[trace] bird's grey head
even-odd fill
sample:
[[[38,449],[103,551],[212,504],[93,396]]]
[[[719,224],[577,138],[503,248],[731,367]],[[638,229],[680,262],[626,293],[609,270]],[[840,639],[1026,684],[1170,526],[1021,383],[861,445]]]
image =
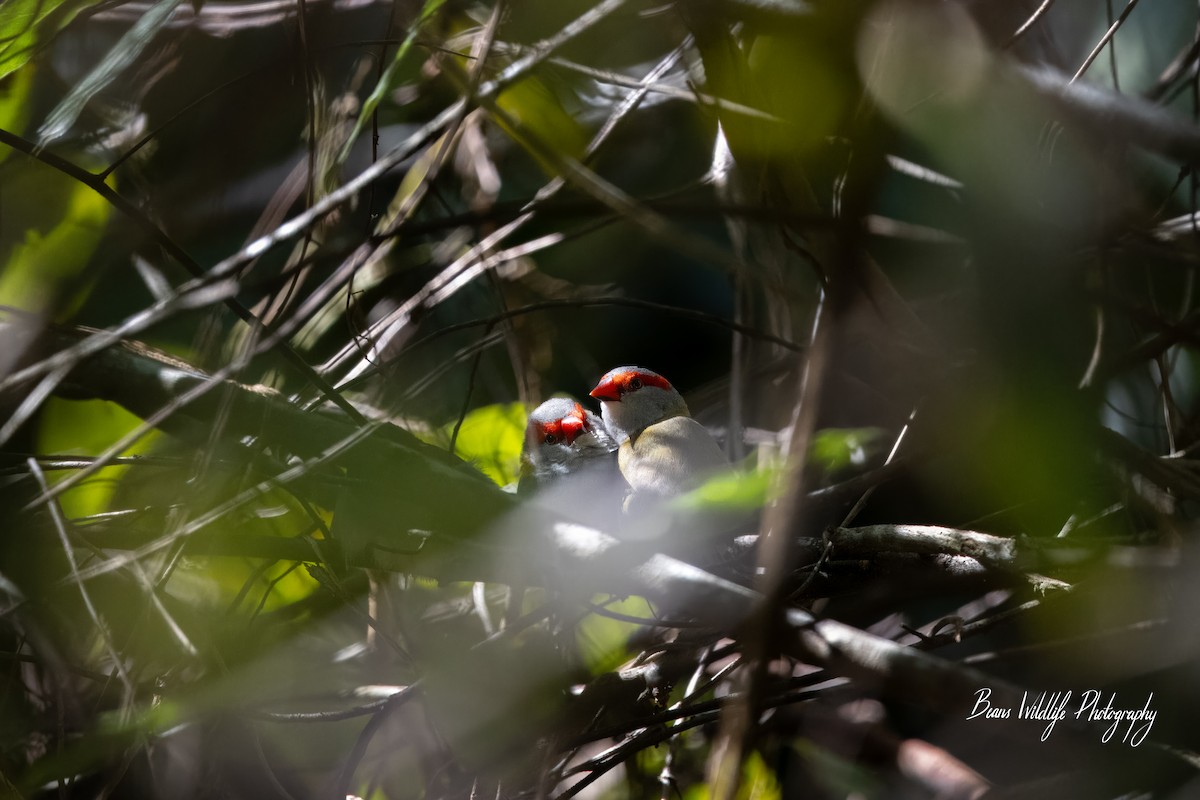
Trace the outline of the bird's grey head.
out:
[[[531,465],[541,478],[552,478],[568,474],[589,461],[609,456],[615,448],[615,444],[605,428],[603,421],[571,397],[555,397],[542,403],[530,414],[526,430],[525,453]]]
[[[648,369],[632,366],[622,366],[614,369],[605,374],[590,394],[601,401],[603,420],[613,438],[620,444],[649,425],[676,416],[690,416],[687,405],[677,390],[662,376]]]

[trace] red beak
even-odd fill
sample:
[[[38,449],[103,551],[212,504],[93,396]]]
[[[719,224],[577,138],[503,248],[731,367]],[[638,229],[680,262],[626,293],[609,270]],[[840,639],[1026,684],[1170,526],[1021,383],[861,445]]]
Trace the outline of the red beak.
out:
[[[561,421],[561,426],[562,434],[567,443],[570,444],[581,434],[587,430],[587,424],[583,419],[576,417],[564,417]]]
[[[619,401],[621,396],[618,385],[613,379],[601,379],[601,382],[590,392],[590,396],[601,400],[614,401]]]

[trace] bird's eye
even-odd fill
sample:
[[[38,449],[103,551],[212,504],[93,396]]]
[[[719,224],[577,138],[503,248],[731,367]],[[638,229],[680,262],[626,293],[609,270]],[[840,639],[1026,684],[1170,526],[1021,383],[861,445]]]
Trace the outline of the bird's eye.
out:
[[[557,437],[553,434],[547,434],[544,439],[545,443],[553,445],[557,442]]]
[[[634,377],[628,382],[629,390],[633,391],[642,388],[642,382],[640,378]]]

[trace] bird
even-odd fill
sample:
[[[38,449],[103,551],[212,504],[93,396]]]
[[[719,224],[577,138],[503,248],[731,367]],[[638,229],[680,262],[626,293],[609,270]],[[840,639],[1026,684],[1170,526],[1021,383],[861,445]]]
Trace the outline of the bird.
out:
[[[528,416],[518,492],[523,495],[560,484],[566,479],[586,477],[601,478],[615,469],[614,454],[617,446],[601,418],[573,398],[558,396],[543,402]]]
[[[679,496],[697,487],[714,474],[731,468],[726,455],[710,432],[692,417],[684,399],[665,377],[648,369],[634,366],[624,366],[609,370],[589,394],[601,402],[602,419],[617,447],[618,468],[630,490],[630,496],[641,495],[659,499]]]
[[[572,397],[556,396],[544,401],[530,413],[527,421],[517,493],[526,502],[497,529],[500,535],[513,537],[514,541],[523,540],[529,531],[547,527],[547,512],[556,521],[568,521],[602,529],[614,524],[619,511],[621,481],[616,466],[616,445],[601,418]],[[527,573],[530,563],[512,564],[509,598],[505,618],[505,625],[515,625],[523,609],[523,598],[527,582],[534,579]],[[564,652],[570,652],[572,647],[564,646]]]

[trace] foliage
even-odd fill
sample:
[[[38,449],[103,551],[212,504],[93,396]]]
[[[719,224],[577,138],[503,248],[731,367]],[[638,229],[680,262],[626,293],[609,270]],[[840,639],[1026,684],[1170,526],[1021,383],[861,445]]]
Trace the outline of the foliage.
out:
[[[1181,796],[1197,779],[1193,626],[1199,423],[1195,166],[1200,159],[1198,11],[1179,0],[1139,4],[744,0],[393,3],[376,0],[96,3],[80,0],[0,2],[0,317],[0,797],[776,797]],[[610,366],[637,363],[667,375],[738,466],[665,503],[626,494],[617,472],[519,492],[527,411],[557,392],[582,398]],[[1087,720],[1106,703],[1129,717]]]
[[[519,475],[519,462],[524,440],[525,418],[528,411],[519,403],[487,405],[470,411],[461,419],[461,425],[456,422],[444,427],[442,439],[447,442],[454,438],[456,453],[479,468],[482,472],[501,486],[515,483]]]
[[[29,63],[39,45],[52,38],[53,34],[69,23],[82,10],[94,4],[94,0],[13,0],[0,7],[0,78],[6,77]]]

